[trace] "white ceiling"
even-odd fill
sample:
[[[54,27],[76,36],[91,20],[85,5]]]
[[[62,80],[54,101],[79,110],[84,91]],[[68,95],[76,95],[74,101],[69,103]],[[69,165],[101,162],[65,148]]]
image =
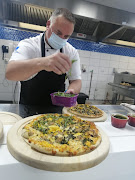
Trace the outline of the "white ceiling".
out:
[[[103,5],[110,7],[119,9],[135,13],[135,0],[84,0],[87,1]]]

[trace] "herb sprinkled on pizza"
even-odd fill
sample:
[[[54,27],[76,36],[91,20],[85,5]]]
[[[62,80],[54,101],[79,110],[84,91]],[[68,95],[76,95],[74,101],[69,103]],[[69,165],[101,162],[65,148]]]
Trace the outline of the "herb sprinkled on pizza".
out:
[[[76,104],[78,105],[68,108],[68,111],[73,114],[83,117],[94,118],[102,117],[103,115],[103,111],[102,111],[98,108],[95,106],[94,106],[87,104]]]

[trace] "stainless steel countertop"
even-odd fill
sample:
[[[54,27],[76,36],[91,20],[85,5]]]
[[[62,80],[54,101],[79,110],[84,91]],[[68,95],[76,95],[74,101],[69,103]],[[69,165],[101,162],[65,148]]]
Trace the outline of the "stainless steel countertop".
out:
[[[116,113],[120,113],[126,115],[127,115],[128,113],[135,112],[126,107],[119,105],[94,105],[96,106],[105,112],[106,112],[107,116],[108,116],[108,120],[106,121],[110,121],[111,114]],[[0,104],[0,112],[3,111],[7,112],[11,112],[19,115],[19,108],[18,104]]]
[[[19,108],[18,104],[0,104],[0,113],[2,111],[14,113],[19,115]]]
[[[111,119],[111,115],[114,113],[118,113],[126,115],[129,113],[133,113],[134,111],[124,106],[118,105],[96,105],[96,107],[97,107],[105,112],[106,112],[107,116],[108,116],[107,121],[110,121]]]

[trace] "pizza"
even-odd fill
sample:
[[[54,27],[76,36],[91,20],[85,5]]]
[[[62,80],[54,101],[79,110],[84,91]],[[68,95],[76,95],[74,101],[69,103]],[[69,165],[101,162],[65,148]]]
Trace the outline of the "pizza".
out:
[[[87,104],[78,104],[75,106],[71,106],[73,107],[68,108],[68,111],[73,114],[83,117],[94,118],[102,117],[103,115],[103,111],[102,111],[95,106]]]
[[[32,120],[27,123],[22,129],[22,136],[23,138],[33,149],[46,154],[60,156],[75,156],[84,154],[92,151],[96,148],[97,148],[101,141],[101,136],[99,131],[93,122],[85,121],[84,121],[79,118],[75,116],[71,116],[67,114],[44,114],[39,116],[38,116]]]

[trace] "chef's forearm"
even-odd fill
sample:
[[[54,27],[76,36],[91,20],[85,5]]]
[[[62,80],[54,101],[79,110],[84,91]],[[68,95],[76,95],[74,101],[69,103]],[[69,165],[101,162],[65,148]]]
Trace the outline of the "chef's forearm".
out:
[[[28,79],[33,75],[37,73],[42,70],[42,63],[41,58],[34,58],[36,59],[32,59],[25,61],[27,60],[17,61],[13,61],[9,62],[8,66],[7,64],[6,73],[6,77],[8,80],[19,81],[27,80]]]
[[[70,81],[70,83],[68,89],[73,89],[75,94],[78,94],[80,92],[82,85],[82,83],[80,79],[78,79],[76,80]]]

